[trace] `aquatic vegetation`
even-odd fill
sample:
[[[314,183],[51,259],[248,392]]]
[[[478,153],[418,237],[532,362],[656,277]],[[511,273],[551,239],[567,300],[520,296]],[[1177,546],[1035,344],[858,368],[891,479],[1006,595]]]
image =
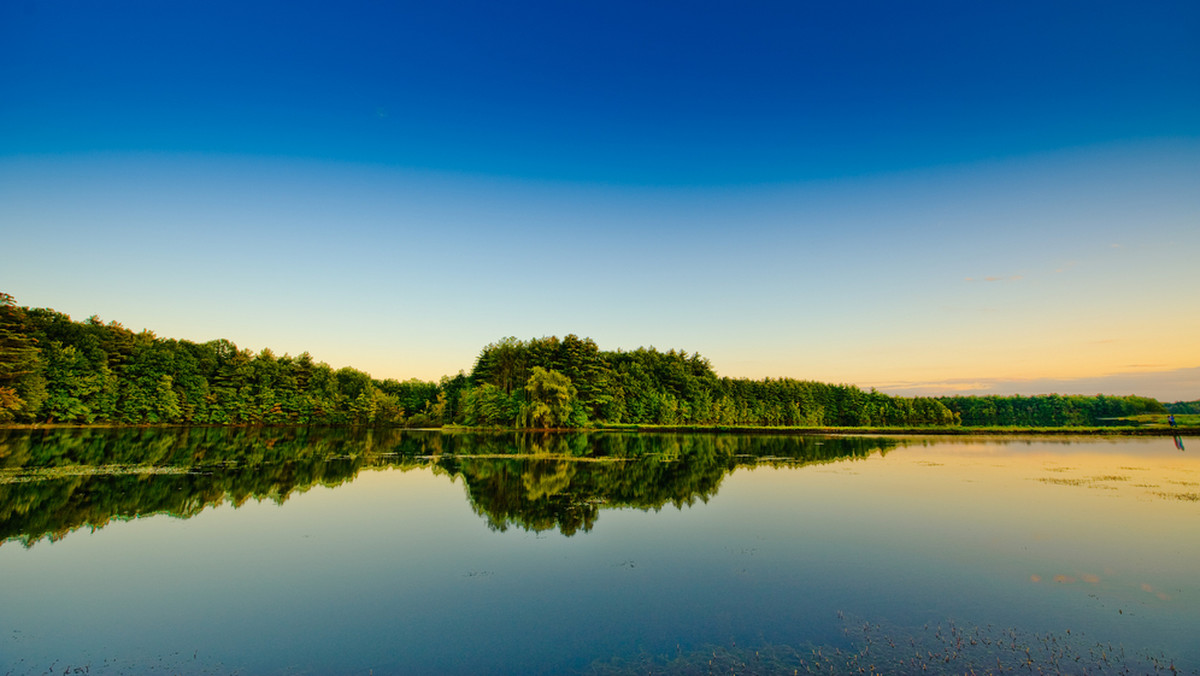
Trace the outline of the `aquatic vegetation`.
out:
[[[1086,486],[1091,485],[1092,481],[1084,479],[1071,479],[1049,478],[1042,477],[1037,480],[1041,482],[1050,484],[1074,486]]]
[[[1167,499],[1180,500],[1190,502],[1200,502],[1200,493],[1175,493],[1157,492],[1154,494]]]
[[[838,613],[846,643],[841,645],[782,644],[738,645],[705,645],[689,650],[680,649],[673,655],[642,655],[593,663],[583,673],[605,676],[648,674],[688,676],[702,674],[930,674],[934,675],[967,674],[1180,674],[1185,673],[1170,656],[1146,651],[1132,651],[1118,644],[1094,640],[1082,632],[1068,630],[1040,633],[1011,628],[962,624],[952,620],[915,627],[902,627],[859,619]]]
[[[1045,484],[1088,488],[1109,491],[1119,491],[1128,488],[1147,489],[1140,495],[1147,497],[1195,502],[1200,500],[1200,495],[1193,491],[1184,491],[1178,492],[1163,490],[1167,484],[1189,488],[1200,484],[1189,479],[1169,478],[1179,470],[1170,468],[1161,468],[1154,472],[1160,476],[1146,476],[1145,472],[1152,472],[1149,468],[1134,466],[1120,466],[1121,470],[1141,472],[1134,484],[1135,477],[1131,475],[1112,473],[1099,473],[1088,476],[1070,476],[1069,472],[1076,471],[1072,468],[1049,466],[1042,470],[1059,476],[1050,476],[1036,477],[1037,481]]]

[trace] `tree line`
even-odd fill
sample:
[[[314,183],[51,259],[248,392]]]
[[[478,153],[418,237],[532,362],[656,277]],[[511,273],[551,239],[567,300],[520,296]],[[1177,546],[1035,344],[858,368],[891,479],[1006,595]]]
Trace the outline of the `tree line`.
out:
[[[330,425],[430,423],[422,414],[438,396],[438,384],[420,381],[377,380],[353,368],[334,369],[307,354],[277,357],[269,348],[255,354],[223,339],[202,343],[160,338],[150,331],[133,332],[117,322],[103,323],[96,315],[81,323],[53,310],[17,306],[10,295],[0,293],[0,422],[159,424],[326,424]]]
[[[597,425],[660,425],[834,427],[1031,426],[1095,425],[1116,417],[1167,411],[1152,398],[1128,396],[899,397],[847,385],[781,378],[756,380],[719,377],[705,357],[675,349],[600,350],[593,340],[572,335],[521,340],[511,336],[483,347],[470,371],[436,381],[378,379],[353,368],[334,369],[307,354],[277,356],[267,348],[255,353],[224,339],[202,343],[160,338],[149,331],[136,332],[94,316],[81,323],[51,309],[19,307],[10,295],[0,293],[0,422],[159,424],[297,424],[435,427],[452,424],[481,427],[580,428]]]
[[[1060,426],[1102,425],[1118,418],[1145,413],[1166,413],[1165,407],[1153,398],[1134,396],[1009,396],[899,397],[848,385],[780,378],[755,380],[718,377],[706,358],[683,351],[639,348],[633,351],[602,352],[592,340],[572,335],[524,340],[510,337],[483,348],[469,377],[462,377],[458,389],[448,389],[448,403],[459,419],[471,425],[510,426],[534,393],[519,384],[540,378],[535,369],[562,374],[573,389],[568,410],[562,415],[575,426],[591,421],[605,424],[824,427]]]
[[[468,425],[507,426],[520,421],[520,411],[539,400],[538,392],[528,388],[549,373],[562,375],[570,392],[558,415],[572,427],[594,422],[604,424],[749,426],[941,426],[958,424],[956,414],[937,399],[895,397],[850,386],[789,379],[737,379],[718,377],[708,360],[695,353],[672,349],[663,352],[651,347],[628,351],[601,351],[591,339],[569,335],[563,338],[547,337],[523,341],[511,336],[483,348],[470,375],[447,389],[447,405]]]
[[[1176,414],[1200,414],[1200,399],[1193,401],[1182,401],[1166,404],[1166,408],[1169,413]]]
[[[1095,395],[1091,396],[1050,394],[1038,396],[969,396],[945,397],[941,400],[959,416],[963,425],[983,427],[994,426],[1031,426],[1036,427],[1101,425],[1114,422],[1124,417],[1146,413],[1167,413],[1166,407],[1156,400],[1148,397]]]

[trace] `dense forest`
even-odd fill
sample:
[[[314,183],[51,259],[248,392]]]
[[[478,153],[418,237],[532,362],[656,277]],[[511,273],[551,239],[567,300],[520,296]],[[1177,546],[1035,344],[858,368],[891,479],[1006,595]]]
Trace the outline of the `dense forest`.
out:
[[[1194,401],[1183,401],[1166,404],[1166,408],[1169,413],[1176,414],[1200,414],[1200,400]]]
[[[256,354],[221,339],[203,343],[159,338],[149,331],[134,332],[115,322],[104,323],[94,316],[81,323],[53,310],[16,306],[11,296],[0,293],[0,421],[145,424],[168,423],[195,424],[429,424],[433,421],[412,414],[437,408],[429,405],[438,395],[438,384],[416,381],[373,380],[368,374],[351,368],[333,369],[327,364],[315,362],[309,354],[277,357],[267,348]]]
[[[462,372],[439,382],[379,380],[353,368],[335,369],[305,353],[295,357],[240,349],[227,339],[201,343],[161,338],[149,331],[136,332],[94,316],[81,323],[51,309],[19,307],[11,296],[0,293],[0,423],[231,424],[297,424],[435,427],[451,424],[482,427],[573,428],[615,424],[815,427],[1062,426],[1092,425],[1123,416],[1167,411],[1156,399],[1132,396],[897,397],[852,386],[787,379],[736,379],[719,377],[705,357],[677,350],[601,351],[591,339],[574,336],[526,339],[506,338],[483,348],[469,374]]]

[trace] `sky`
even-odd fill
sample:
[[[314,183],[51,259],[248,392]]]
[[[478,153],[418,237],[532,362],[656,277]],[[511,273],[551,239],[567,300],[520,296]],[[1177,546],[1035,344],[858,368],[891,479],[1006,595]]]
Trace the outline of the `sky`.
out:
[[[225,337],[244,348],[300,355],[385,378],[431,380],[469,370],[482,347],[502,338],[578,334],[609,350],[651,347],[701,353],[721,376],[793,378],[856,385],[896,394],[1140,394],[1168,401],[1200,399],[1200,3],[1190,2],[467,2],[336,2],[10,0],[0,3],[0,288],[19,303],[199,342]]]

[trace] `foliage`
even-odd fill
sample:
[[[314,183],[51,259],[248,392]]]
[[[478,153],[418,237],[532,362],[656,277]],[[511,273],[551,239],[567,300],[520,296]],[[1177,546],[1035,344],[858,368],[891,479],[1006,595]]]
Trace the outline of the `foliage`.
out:
[[[163,424],[262,424],[393,425],[428,424],[440,390],[437,383],[376,381],[367,374],[350,368],[335,370],[327,364],[314,362],[310,354],[278,357],[267,348],[256,354],[221,339],[204,343],[159,338],[149,331],[135,333],[116,322],[104,323],[94,316],[81,323],[52,310],[16,306],[10,295],[0,293],[0,422]]]
[[[525,386],[527,398],[520,410],[520,423],[523,428],[559,428],[581,426],[585,421],[580,410],[576,416],[574,407],[577,391],[570,379],[561,373],[535,366],[531,371]]]
[[[24,308],[16,306],[11,294],[0,293],[0,423],[6,422],[35,414],[45,399],[45,377],[36,339],[32,335],[28,316]]]
[[[1181,401],[1168,404],[1165,405],[1166,411],[1173,414],[1200,414],[1200,399],[1193,401]]]
[[[1089,396],[1052,394],[1043,396],[1012,396],[948,397],[941,400],[960,417],[965,426],[1026,426],[1045,427],[1098,425],[1104,422],[1145,413],[1166,413],[1166,409],[1157,400],[1135,396]]]
[[[149,331],[135,333],[116,322],[103,323],[97,316],[80,323],[52,310],[17,306],[11,296],[0,293],[0,423],[241,424],[303,424],[435,427],[449,424],[486,427],[581,428],[590,425],[645,425],[935,428],[957,426],[1075,427],[1104,424],[1142,414],[1168,411],[1155,399],[1131,396],[896,397],[855,387],[783,378],[755,380],[718,377],[706,358],[681,350],[601,351],[593,340],[572,335],[521,340],[510,336],[483,348],[471,372],[442,378],[440,382],[376,380],[362,371],[315,362],[309,354],[277,356],[267,348],[255,354],[223,339],[203,343],[159,338]],[[1178,402],[1170,409],[1181,414],[1191,404]]]
[[[660,425],[826,426],[941,426],[958,424],[957,416],[937,399],[892,397],[852,386],[783,379],[755,380],[719,378],[706,358],[675,349],[662,352],[653,347],[630,351],[600,352],[592,340],[569,335],[563,339],[552,337],[523,341],[510,337],[483,348],[466,388],[490,386],[506,391],[516,379],[529,378],[536,368],[565,375],[575,390],[571,427],[579,427],[586,423]],[[471,415],[463,415],[455,420],[472,425]],[[531,402],[525,401],[523,411],[534,410]],[[521,424],[535,427],[528,419]]]

